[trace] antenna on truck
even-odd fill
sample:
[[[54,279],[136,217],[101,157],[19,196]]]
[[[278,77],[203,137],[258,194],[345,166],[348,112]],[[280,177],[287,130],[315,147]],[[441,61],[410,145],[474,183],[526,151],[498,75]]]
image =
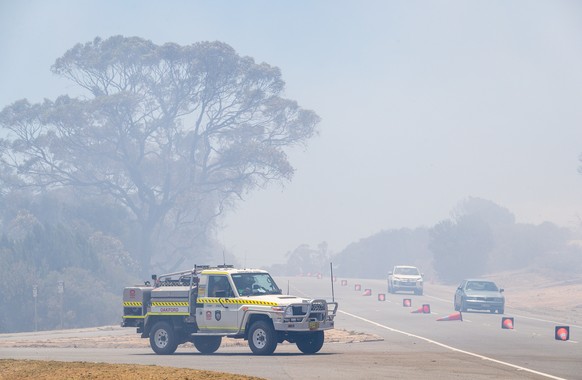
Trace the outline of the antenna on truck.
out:
[[[332,295],[332,302],[335,302],[334,295],[334,282],[333,269],[333,265],[331,261],[330,263],[330,271]]]

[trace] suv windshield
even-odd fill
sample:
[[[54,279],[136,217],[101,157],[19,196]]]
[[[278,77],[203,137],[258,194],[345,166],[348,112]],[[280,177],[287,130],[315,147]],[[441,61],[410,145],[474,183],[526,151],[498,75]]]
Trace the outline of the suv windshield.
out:
[[[409,268],[401,267],[399,268],[395,268],[394,270],[394,274],[405,275],[420,275],[418,269],[416,268]]]
[[[282,292],[268,273],[239,273],[237,274],[232,274],[232,278],[240,296],[275,294],[281,294]]]

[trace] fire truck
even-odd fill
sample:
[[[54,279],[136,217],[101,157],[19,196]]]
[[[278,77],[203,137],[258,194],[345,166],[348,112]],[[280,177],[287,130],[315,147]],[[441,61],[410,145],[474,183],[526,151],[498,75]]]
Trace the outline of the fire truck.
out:
[[[142,285],[126,287],[123,293],[123,327],[135,327],[142,338],[149,338],[151,348],[155,353],[163,355],[173,354],[181,343],[191,342],[200,353],[213,354],[220,346],[223,337],[247,340],[252,353],[259,355],[270,355],[275,351],[277,344],[286,341],[296,344],[299,350],[306,354],[315,354],[323,347],[325,330],[334,329],[334,320],[338,307],[337,302],[329,302],[324,299],[308,299],[284,294],[267,271],[256,269],[237,269],[227,265],[212,267],[199,265],[190,270],[160,275],[152,275],[152,282],[147,281]]]

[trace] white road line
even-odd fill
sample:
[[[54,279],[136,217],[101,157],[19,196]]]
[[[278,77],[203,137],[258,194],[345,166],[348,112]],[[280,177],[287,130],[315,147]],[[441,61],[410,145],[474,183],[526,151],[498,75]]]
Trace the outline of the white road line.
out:
[[[411,337],[426,341],[427,342],[447,349],[456,352],[468,355],[495,363],[507,366],[518,370],[527,372],[556,380],[566,380],[566,379],[555,376],[524,367],[505,362],[491,358],[471,352],[455,348],[433,340],[417,335],[389,327],[367,319],[338,309],[338,313],[344,314],[390,331],[402,334]]]

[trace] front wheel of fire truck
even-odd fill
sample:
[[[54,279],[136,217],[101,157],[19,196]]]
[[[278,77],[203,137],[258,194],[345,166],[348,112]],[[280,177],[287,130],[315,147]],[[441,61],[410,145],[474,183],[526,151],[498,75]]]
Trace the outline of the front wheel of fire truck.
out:
[[[253,353],[259,355],[270,355],[276,350],[277,342],[276,333],[271,323],[264,320],[260,320],[253,323],[250,328],[248,337],[249,345]]]
[[[324,343],[324,331],[316,331],[314,332],[308,333],[300,337],[296,342],[298,349],[302,352],[306,354],[313,354],[318,352],[322,347]]]
[[[221,344],[222,336],[195,336],[192,340],[195,347],[200,353],[205,354],[211,354],[218,350]]]
[[[153,350],[156,354],[165,355],[169,355],[173,354],[176,350],[178,345],[176,335],[172,327],[168,322],[161,321],[156,323],[153,327],[150,332],[150,345]]]

